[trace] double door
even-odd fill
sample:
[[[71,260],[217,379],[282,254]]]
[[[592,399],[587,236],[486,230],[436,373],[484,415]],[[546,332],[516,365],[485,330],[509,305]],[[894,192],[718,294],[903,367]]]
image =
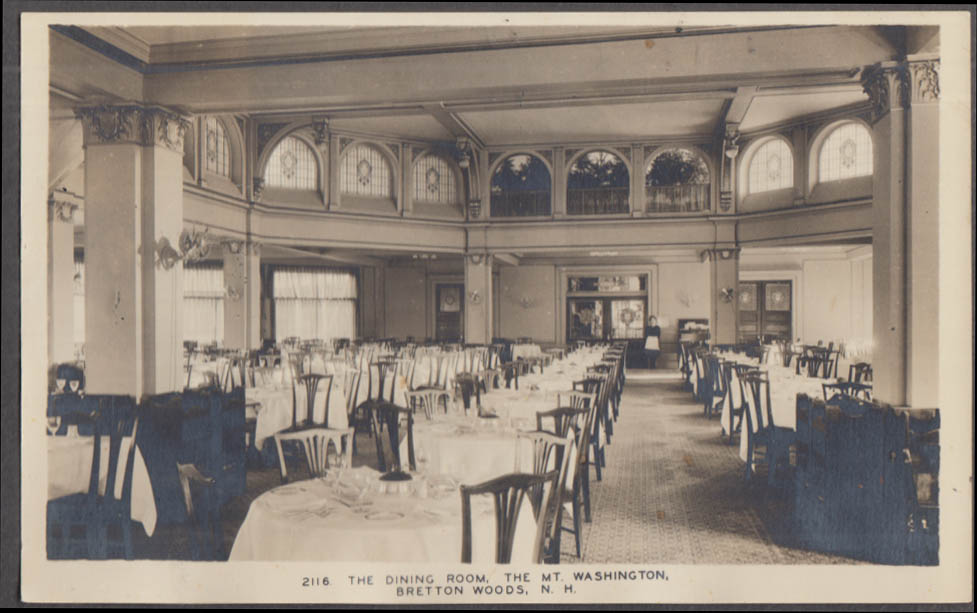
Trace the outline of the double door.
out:
[[[739,342],[746,343],[758,341],[766,343],[775,340],[792,340],[792,283],[789,279],[782,281],[760,281],[740,282],[738,294],[739,329]]]
[[[646,298],[606,297],[585,298],[581,297],[567,299],[567,338],[570,343],[578,340],[591,341],[611,341],[633,339],[643,339],[646,318]]]

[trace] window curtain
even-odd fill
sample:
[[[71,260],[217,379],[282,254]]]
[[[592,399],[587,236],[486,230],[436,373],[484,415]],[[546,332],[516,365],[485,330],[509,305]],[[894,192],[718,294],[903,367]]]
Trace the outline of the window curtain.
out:
[[[222,265],[186,265],[183,270],[184,288],[183,301],[184,315],[183,320],[184,340],[191,340],[203,344],[222,343],[224,334],[224,282]]]
[[[329,340],[337,338],[356,338],[356,313],[357,283],[355,274],[346,270],[307,268],[279,268],[274,271],[275,328],[276,340],[292,337]]]
[[[77,353],[85,342],[85,266],[84,261],[75,259],[74,264],[73,289],[73,340],[75,347]]]

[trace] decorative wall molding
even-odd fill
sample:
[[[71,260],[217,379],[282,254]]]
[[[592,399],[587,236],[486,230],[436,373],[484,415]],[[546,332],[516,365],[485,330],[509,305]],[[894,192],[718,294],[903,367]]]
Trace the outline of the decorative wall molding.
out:
[[[263,123],[258,125],[257,130],[257,150],[256,152],[259,156],[270,140],[274,135],[288,124],[286,123]]]
[[[75,116],[81,120],[84,128],[85,145],[130,143],[145,146],[160,146],[182,154],[185,134],[191,129],[190,120],[176,113],[160,107],[147,107],[136,105],[98,105],[75,109]]]
[[[314,135],[314,141],[316,145],[320,146],[328,142],[329,132],[328,123],[328,119],[321,119],[314,122],[312,127]]]

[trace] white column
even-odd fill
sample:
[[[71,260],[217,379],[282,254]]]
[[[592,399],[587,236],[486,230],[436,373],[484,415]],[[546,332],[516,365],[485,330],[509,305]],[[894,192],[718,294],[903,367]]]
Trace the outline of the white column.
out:
[[[464,338],[466,343],[486,344],[490,343],[493,335],[492,324],[493,320],[492,273],[492,256],[487,253],[466,254],[465,261],[465,323]]]
[[[173,391],[182,388],[182,269],[176,256],[183,222],[183,195],[182,176],[183,136],[190,125],[188,120],[162,108],[130,105],[89,107],[77,110],[85,128],[86,240],[86,386],[91,393],[141,394]]]
[[[48,204],[48,358],[51,365],[72,361],[74,357],[74,314],[73,310],[74,298],[73,290],[74,262],[74,235],[73,212],[79,207],[75,202],[63,199],[54,194]]]

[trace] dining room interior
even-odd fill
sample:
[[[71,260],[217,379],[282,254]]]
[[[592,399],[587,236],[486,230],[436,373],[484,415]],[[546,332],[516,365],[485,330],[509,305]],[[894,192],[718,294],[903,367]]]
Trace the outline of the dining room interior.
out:
[[[947,203],[940,179],[940,27],[815,25],[711,26],[581,25],[50,25],[49,85],[47,208],[47,494],[45,544],[48,559],[597,564],[938,565],[946,489],[941,487],[941,413],[969,410],[947,405],[941,389],[941,308],[947,292],[940,221]]]

